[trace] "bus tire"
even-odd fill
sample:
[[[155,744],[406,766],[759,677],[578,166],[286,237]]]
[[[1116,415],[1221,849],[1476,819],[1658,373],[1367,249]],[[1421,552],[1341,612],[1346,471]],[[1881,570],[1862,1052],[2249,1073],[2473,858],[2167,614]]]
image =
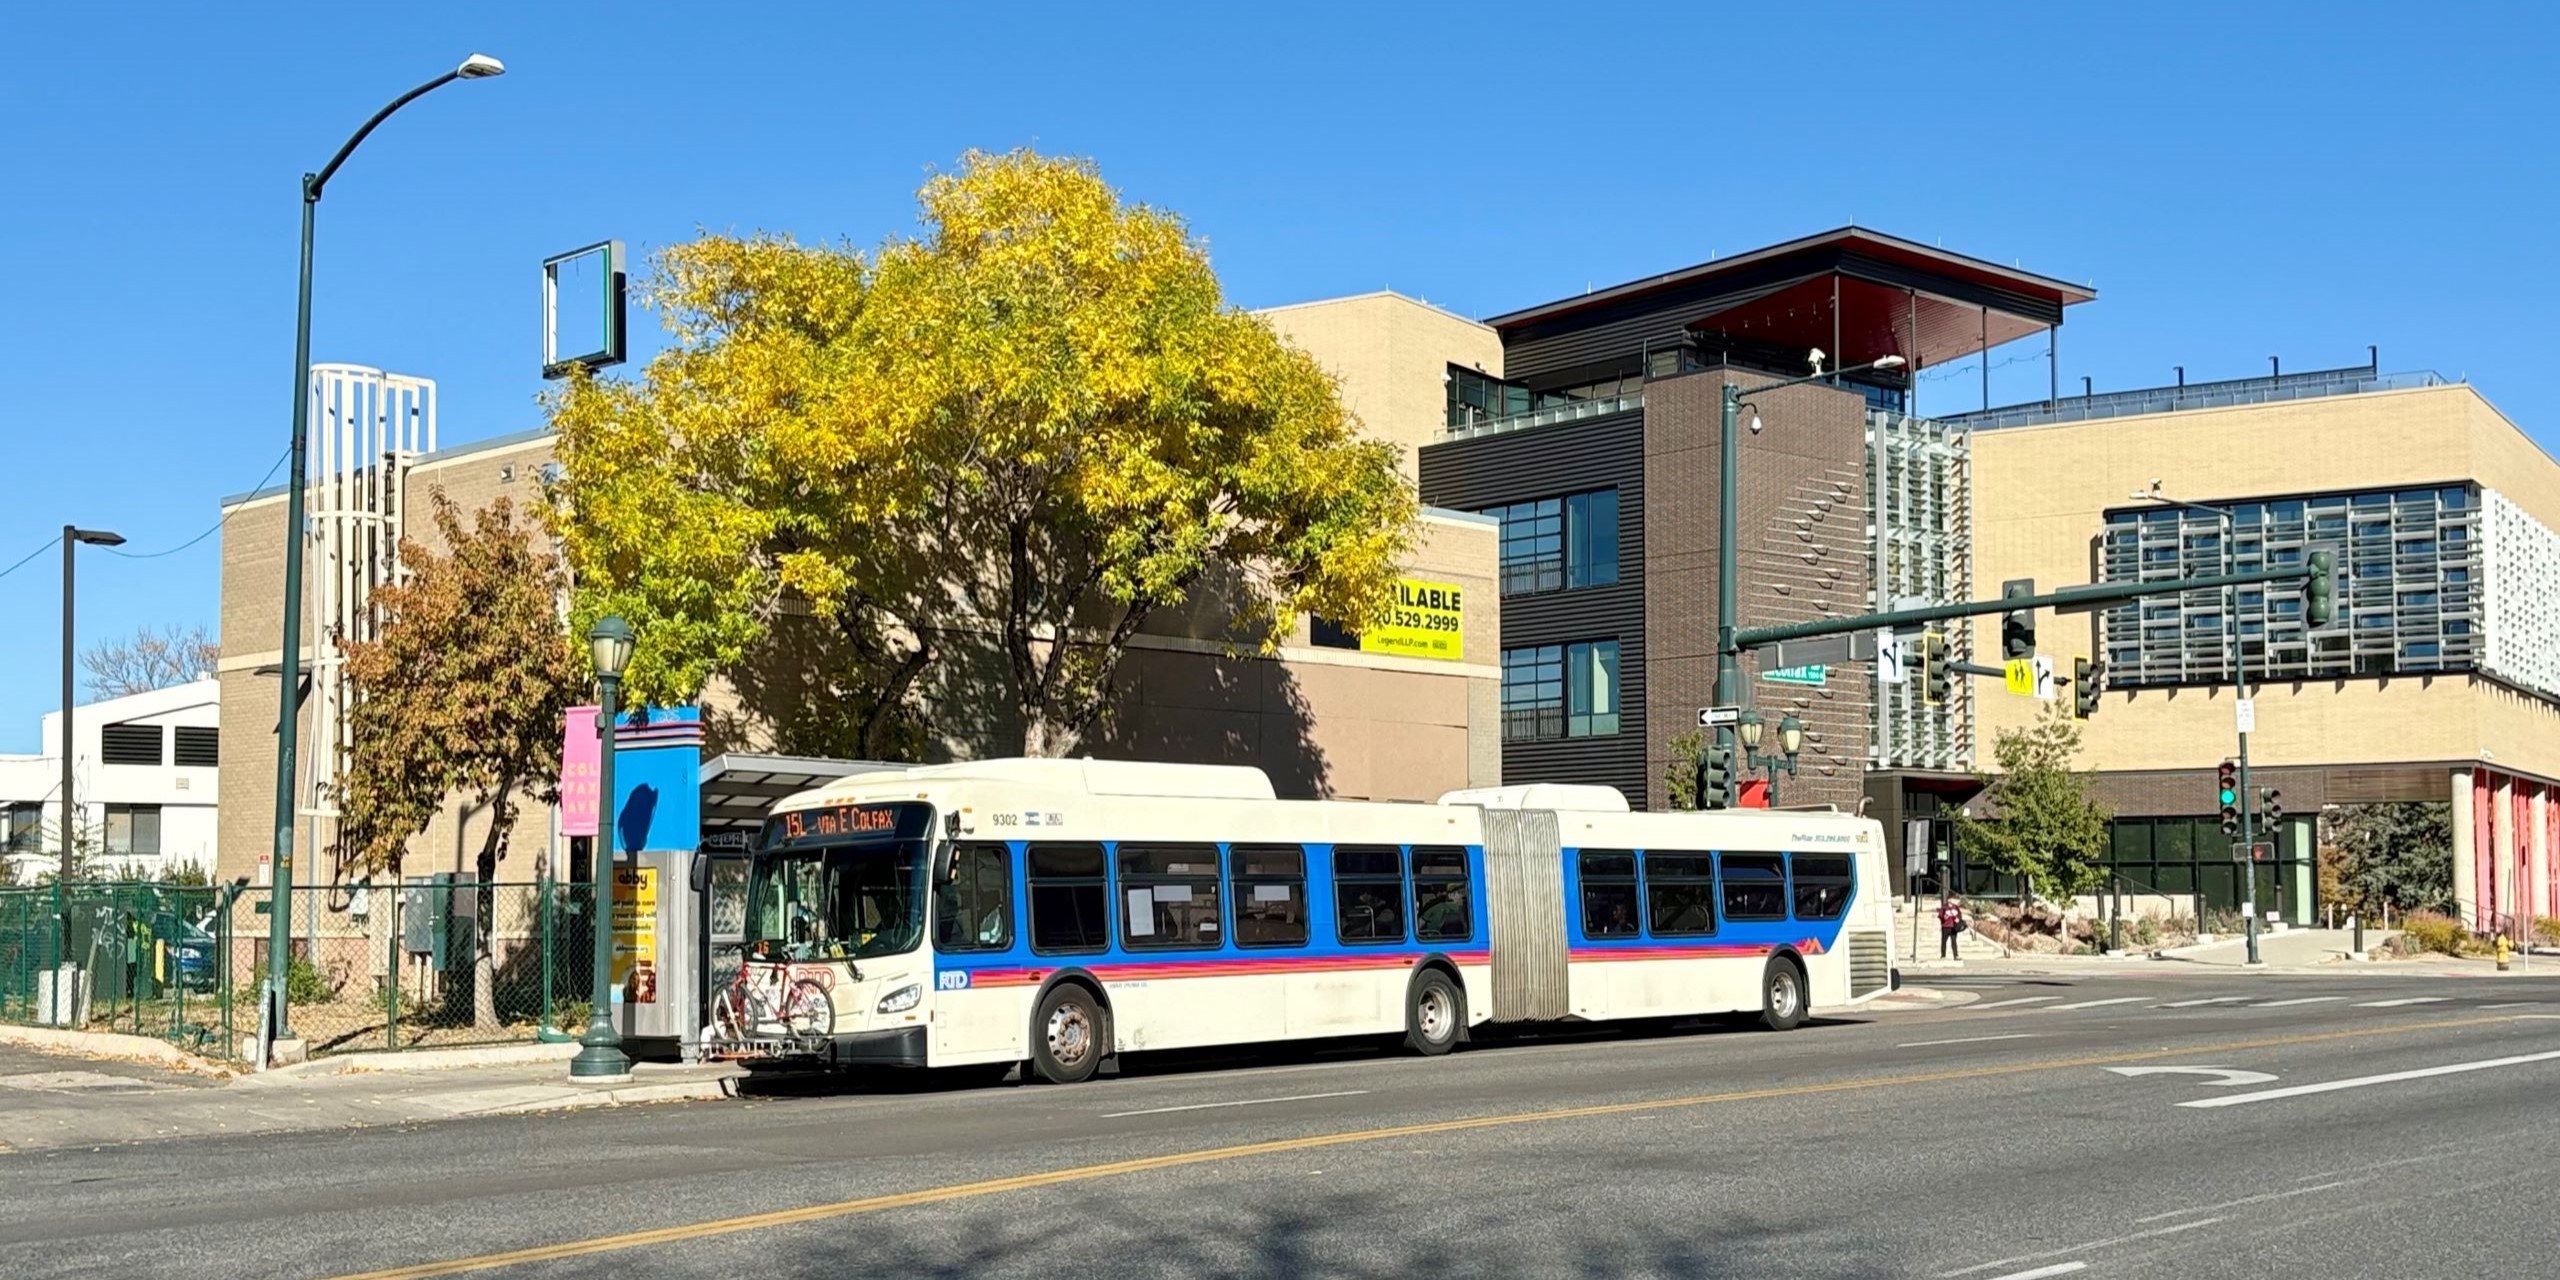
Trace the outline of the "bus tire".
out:
[[[1762,983],[1763,1008],[1760,1018],[1761,1026],[1774,1031],[1790,1030],[1801,1024],[1808,1011],[1808,986],[1804,969],[1791,956],[1777,955],[1768,960]]]
[[[1450,1052],[1462,1037],[1465,1025],[1465,1009],[1463,993],[1444,971],[1426,968],[1418,974],[1409,986],[1406,1046],[1422,1056],[1439,1056]]]
[[[1053,1084],[1081,1083],[1094,1075],[1107,1051],[1108,1026],[1091,990],[1075,983],[1063,983],[1053,988],[1040,1006],[1033,1029],[1031,1066],[1039,1078]]]

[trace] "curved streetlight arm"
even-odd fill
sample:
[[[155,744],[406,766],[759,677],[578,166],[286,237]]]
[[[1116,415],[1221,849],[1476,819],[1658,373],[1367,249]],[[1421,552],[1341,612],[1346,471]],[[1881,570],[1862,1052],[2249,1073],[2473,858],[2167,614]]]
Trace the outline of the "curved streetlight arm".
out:
[[[306,175],[303,184],[305,202],[317,202],[327,182],[371,132],[392,115],[412,101],[461,77],[459,70],[449,71],[407,92],[381,109],[359,127],[316,174]]]

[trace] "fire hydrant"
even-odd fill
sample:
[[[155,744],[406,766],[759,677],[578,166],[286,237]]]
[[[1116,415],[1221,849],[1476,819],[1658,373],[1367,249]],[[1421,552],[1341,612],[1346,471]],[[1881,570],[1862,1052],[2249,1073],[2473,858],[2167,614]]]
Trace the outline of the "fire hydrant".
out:
[[[2497,970],[2501,972],[2510,970],[2510,960],[2512,952],[2511,942],[2505,934],[2500,933],[2495,940],[2494,949]]]

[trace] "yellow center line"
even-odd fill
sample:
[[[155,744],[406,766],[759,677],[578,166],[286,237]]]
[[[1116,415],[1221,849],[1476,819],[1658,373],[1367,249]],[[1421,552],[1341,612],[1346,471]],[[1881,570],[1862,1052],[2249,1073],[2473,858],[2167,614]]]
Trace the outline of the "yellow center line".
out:
[[[2037,1073],[2175,1057],[2187,1057],[2518,1021],[2509,1015],[2443,1020],[2380,1028],[2362,1028],[2180,1047],[1732,1091],[1671,1098],[1500,1114],[1307,1136],[1145,1157],[746,1215],[353,1274],[337,1280],[419,1280],[695,1240],[743,1232],[1189,1166],[1393,1139],[1752,1101]]]

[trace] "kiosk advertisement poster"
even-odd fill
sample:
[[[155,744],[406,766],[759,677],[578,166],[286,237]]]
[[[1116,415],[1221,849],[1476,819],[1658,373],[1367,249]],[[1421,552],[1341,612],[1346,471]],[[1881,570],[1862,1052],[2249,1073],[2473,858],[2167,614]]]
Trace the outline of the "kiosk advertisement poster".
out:
[[[649,1005],[657,1001],[658,973],[658,868],[625,866],[614,869],[615,890],[612,917],[614,943],[613,992],[618,1001]]]

